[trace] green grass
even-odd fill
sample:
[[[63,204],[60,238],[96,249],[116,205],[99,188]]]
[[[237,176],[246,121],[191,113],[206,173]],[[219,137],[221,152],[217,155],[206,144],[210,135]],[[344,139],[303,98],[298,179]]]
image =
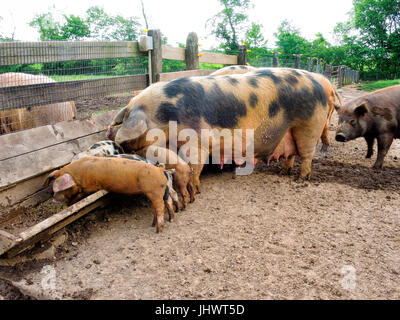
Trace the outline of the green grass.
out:
[[[359,89],[366,91],[373,91],[387,87],[391,86],[398,85],[400,84],[400,79],[395,79],[397,80],[385,80],[362,82],[358,85]]]
[[[105,75],[101,74],[103,75],[49,75],[49,77],[58,82],[67,81],[84,80],[88,80],[113,77],[117,76],[115,75]]]

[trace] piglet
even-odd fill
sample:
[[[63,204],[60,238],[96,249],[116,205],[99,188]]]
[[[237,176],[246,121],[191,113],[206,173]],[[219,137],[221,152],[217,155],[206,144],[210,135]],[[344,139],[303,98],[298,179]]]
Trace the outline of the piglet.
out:
[[[66,201],[75,202],[87,195],[100,190],[130,195],[139,194],[144,194],[152,203],[155,210],[153,222],[157,232],[162,231],[164,224],[164,216],[165,206],[167,205],[170,220],[172,220],[174,215],[173,210],[166,201],[168,198],[167,179],[164,173],[165,167],[161,164],[157,167],[148,163],[144,162],[121,158],[112,158],[87,156],[67,165],[61,169],[53,171],[47,178],[44,185],[49,185],[52,180],[54,180],[53,186],[54,198],[57,201]]]
[[[86,150],[82,152],[77,154],[72,158],[71,162],[73,162],[85,156],[105,156],[123,154],[124,152],[123,148],[117,143],[113,141],[109,140],[105,140],[97,142],[96,143],[92,145]]]
[[[173,187],[173,183],[174,179],[173,174],[175,173],[175,169],[170,169],[172,170],[165,170],[164,173],[167,179],[167,184],[169,196],[167,200],[168,204],[172,205],[170,206],[176,205],[174,206],[178,209],[176,211],[180,210],[181,206],[177,193]],[[110,155],[106,157],[121,158],[145,162],[155,166],[159,166],[160,164],[158,162],[154,162],[139,155],[135,154],[119,154],[115,155]]]

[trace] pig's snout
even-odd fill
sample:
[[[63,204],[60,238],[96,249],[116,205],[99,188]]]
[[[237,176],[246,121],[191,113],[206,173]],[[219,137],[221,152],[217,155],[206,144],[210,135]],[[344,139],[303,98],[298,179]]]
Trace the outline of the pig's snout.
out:
[[[340,133],[337,133],[335,137],[336,141],[341,142],[345,142],[346,140],[346,139],[345,135],[344,135]]]

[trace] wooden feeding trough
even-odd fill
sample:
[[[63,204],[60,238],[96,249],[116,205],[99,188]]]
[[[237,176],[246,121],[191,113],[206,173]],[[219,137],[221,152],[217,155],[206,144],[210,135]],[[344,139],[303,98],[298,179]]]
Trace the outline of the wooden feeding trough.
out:
[[[0,136],[0,143],[2,147],[0,151],[0,256],[11,257],[29,248],[37,242],[48,239],[55,232],[96,208],[103,206],[109,201],[109,196],[106,191],[99,191],[64,209],[47,217],[30,217],[32,221],[27,225],[17,228],[11,227],[15,221],[23,219],[24,208],[29,208],[49,199],[51,192],[50,187],[43,187],[43,183],[50,172],[69,163],[74,155],[85,150],[94,143],[105,139],[105,129],[117,111],[112,111],[101,114],[94,115],[89,119],[68,121]]]

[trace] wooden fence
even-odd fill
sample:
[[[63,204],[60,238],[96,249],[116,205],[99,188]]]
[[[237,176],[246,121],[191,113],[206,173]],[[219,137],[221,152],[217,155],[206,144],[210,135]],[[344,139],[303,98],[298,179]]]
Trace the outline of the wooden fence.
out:
[[[149,76],[144,74],[97,79],[33,84],[31,85],[0,87],[0,111],[37,106],[53,103],[105,96],[110,94],[145,89],[149,84]],[[94,60],[99,59],[135,57],[144,57],[148,54],[138,50],[138,41],[110,42],[79,42],[48,41],[44,42],[9,42],[0,43],[0,67],[14,65],[60,62],[82,60]],[[206,52],[199,54],[197,37],[194,33],[190,34],[187,40],[187,46],[195,49],[190,51],[161,44],[161,38],[159,30],[150,30],[149,35],[153,36],[154,48],[151,52],[151,76],[152,82],[169,80],[188,75],[206,75],[213,71],[199,70],[199,62],[229,65],[237,64],[238,60],[237,56],[212,53]],[[192,72],[167,74],[162,74],[162,59],[186,61],[186,69]]]

